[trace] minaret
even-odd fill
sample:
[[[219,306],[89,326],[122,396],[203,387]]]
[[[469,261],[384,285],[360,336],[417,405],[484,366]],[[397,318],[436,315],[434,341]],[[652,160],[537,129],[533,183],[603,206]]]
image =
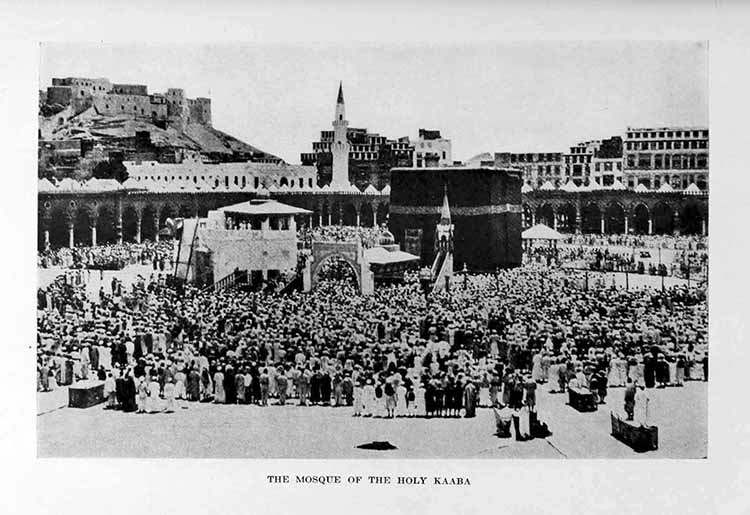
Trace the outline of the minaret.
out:
[[[451,221],[450,208],[447,193],[447,184],[444,190],[443,204],[442,204],[440,220],[436,228],[436,233],[435,244],[436,250],[441,250],[452,253],[453,249],[453,235],[454,227]]]
[[[345,118],[345,106],[342,87],[340,82],[335,113],[335,118],[333,122],[334,132],[334,139],[331,145],[332,159],[332,176],[331,187],[349,187],[349,176],[348,165],[350,145],[349,146],[347,135],[348,122]]]

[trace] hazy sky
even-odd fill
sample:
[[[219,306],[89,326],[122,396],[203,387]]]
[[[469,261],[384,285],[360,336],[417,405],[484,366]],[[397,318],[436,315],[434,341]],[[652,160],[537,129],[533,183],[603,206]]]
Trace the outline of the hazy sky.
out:
[[[565,43],[537,41],[456,46],[392,45],[380,47],[355,44],[216,46],[134,46],[75,44],[43,44],[41,49],[40,88],[49,85],[53,76],[107,77],[114,82],[147,84],[150,92],[163,92],[169,87],[183,87],[190,98],[211,95],[213,126],[292,163],[299,163],[299,153],[312,151],[311,142],[318,139],[320,130],[331,130],[339,79],[343,81],[350,127],[362,127],[389,137],[416,136],[419,128],[440,129],[453,143],[453,159],[464,160],[484,151],[564,151],[575,142],[621,134],[627,126],[708,125],[708,69],[707,44],[695,42],[600,42]]]

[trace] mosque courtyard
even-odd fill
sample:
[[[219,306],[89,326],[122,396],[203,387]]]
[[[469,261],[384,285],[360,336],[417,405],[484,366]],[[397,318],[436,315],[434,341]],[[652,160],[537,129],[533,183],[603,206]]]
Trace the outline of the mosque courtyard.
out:
[[[659,430],[659,450],[639,454],[610,435],[610,410],[622,410],[623,388],[610,388],[607,403],[592,413],[580,413],[567,405],[567,394],[548,394],[544,385],[538,391],[538,411],[540,419],[548,424],[553,434],[547,438],[521,442],[496,437],[493,411],[487,408],[478,408],[476,418],[389,419],[353,417],[351,408],[281,406],[225,405],[179,402],[175,413],[136,414],[105,410],[99,405],[86,409],[68,408],[66,390],[38,394],[40,414],[37,418],[38,457],[214,458],[306,458],[310,459],[435,458],[469,459],[538,458],[544,459],[575,458],[707,458],[707,382],[688,382],[683,388],[649,389],[651,401],[650,420]],[[360,450],[356,446],[373,441],[388,441],[398,449],[389,451]]]

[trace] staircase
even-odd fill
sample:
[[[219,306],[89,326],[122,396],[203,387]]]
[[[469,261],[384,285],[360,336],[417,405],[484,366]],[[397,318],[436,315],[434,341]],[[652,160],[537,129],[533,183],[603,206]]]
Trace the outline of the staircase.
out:
[[[205,292],[218,292],[227,289],[231,289],[248,284],[248,272],[245,270],[236,270],[210,285],[206,286],[203,290]]]

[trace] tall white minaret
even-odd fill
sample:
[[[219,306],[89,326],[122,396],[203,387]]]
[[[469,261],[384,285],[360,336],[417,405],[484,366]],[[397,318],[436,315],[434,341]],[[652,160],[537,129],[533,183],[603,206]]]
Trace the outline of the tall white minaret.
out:
[[[332,176],[331,187],[347,187],[350,185],[348,167],[350,144],[349,146],[347,135],[348,122],[345,118],[345,106],[341,82],[340,84],[335,112],[335,118],[332,124],[334,128],[334,139],[331,146],[332,158]]]

